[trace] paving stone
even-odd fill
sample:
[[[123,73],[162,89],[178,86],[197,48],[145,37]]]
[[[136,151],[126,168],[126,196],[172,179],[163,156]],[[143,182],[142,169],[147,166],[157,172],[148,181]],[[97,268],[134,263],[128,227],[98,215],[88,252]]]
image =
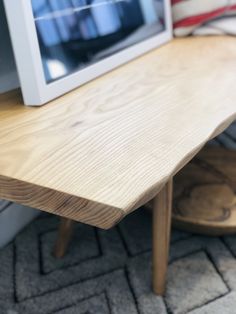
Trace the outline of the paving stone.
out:
[[[135,256],[139,254],[144,253],[148,251],[151,251],[152,247],[152,229],[150,228],[152,219],[152,215],[150,211],[145,209],[141,209],[136,211],[127,217],[120,223],[119,228],[122,235],[128,252],[131,256]],[[182,239],[189,238],[190,234],[185,232],[176,230],[172,230],[171,242],[175,242]],[[138,242],[136,241],[137,237],[139,240]],[[140,238],[140,233],[142,235]]]
[[[100,257],[101,252],[100,251],[100,244],[98,243],[97,230],[94,228],[86,226],[87,225],[77,224],[73,233],[72,241],[70,243],[68,250],[69,254],[66,254],[64,258],[55,258],[52,254],[56,240],[57,236],[57,230],[50,231],[45,233],[41,235],[40,239],[42,259],[42,270],[44,274],[54,271],[58,269],[65,268],[78,264],[82,263],[84,261],[88,261],[95,258]]]
[[[232,314],[236,313],[236,293],[234,292],[233,292],[229,294],[216,300],[215,301],[208,304],[207,305],[195,310],[192,311],[188,314]]]
[[[141,314],[151,314],[156,313],[161,314],[165,314],[167,313],[163,298],[156,296],[152,291],[152,277],[151,270],[152,266],[151,264],[152,258],[151,253],[147,253],[138,256],[129,260],[128,267],[130,281],[131,287],[133,291],[138,304],[139,308]]]
[[[235,236],[225,236],[224,239],[225,242],[231,251],[234,257],[235,256],[236,258],[236,245]]]
[[[103,295],[93,297],[88,299],[85,301],[81,302],[77,305],[62,309],[54,313],[57,314],[78,314],[91,313],[110,314],[109,307],[105,294],[101,294]]]
[[[169,266],[168,275],[168,283],[166,297],[166,301],[168,306],[174,314],[178,314],[185,313],[196,307],[215,299],[228,292],[228,289],[221,277],[204,252],[199,252],[183,258],[174,262],[174,263]]]

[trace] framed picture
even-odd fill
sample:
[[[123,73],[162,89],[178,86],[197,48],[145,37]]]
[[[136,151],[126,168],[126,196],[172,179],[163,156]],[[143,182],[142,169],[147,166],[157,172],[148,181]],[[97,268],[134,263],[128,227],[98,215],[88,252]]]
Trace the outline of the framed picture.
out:
[[[7,17],[24,101],[26,105],[37,106],[45,103],[134,58],[170,40],[172,36],[170,5],[170,0],[16,0],[4,0]]]

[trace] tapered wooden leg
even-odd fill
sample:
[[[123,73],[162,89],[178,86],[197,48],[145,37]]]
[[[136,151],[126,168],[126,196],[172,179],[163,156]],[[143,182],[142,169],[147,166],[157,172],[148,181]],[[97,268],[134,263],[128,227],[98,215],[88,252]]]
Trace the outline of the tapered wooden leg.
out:
[[[153,217],[153,287],[154,293],[161,296],[165,293],[166,281],[166,277],[168,264],[169,250],[170,237],[171,225],[172,203],[173,187],[173,182],[171,179],[166,185],[154,200]]]
[[[74,221],[69,219],[63,218],[61,218],[57,239],[55,245],[53,252],[53,255],[57,258],[63,258],[68,248],[69,243],[71,239],[73,229]]]

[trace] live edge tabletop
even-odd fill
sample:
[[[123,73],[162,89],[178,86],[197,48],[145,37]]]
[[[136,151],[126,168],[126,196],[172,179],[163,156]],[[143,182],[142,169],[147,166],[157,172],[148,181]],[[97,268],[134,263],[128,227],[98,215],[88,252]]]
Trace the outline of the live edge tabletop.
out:
[[[23,107],[20,91],[16,91],[0,95],[0,198],[10,200],[105,229],[111,227],[125,216],[154,197],[168,180],[196,154],[208,140],[223,131],[236,117],[236,39],[232,37],[208,37],[176,40],[139,58],[40,108]]]

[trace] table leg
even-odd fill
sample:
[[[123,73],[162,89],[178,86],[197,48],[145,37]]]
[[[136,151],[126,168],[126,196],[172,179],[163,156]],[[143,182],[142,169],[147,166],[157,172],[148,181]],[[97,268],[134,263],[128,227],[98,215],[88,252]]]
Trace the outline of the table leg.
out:
[[[166,279],[167,269],[168,265],[169,249],[170,238],[171,224],[172,204],[173,186],[173,182],[171,179],[166,185],[160,192],[154,201],[153,216],[153,287],[154,293],[158,295],[162,295],[165,293]]]
[[[68,248],[69,243],[71,238],[73,229],[74,221],[69,219],[63,218],[61,218],[57,239],[55,245],[53,252],[53,255],[57,258],[63,258]]]

